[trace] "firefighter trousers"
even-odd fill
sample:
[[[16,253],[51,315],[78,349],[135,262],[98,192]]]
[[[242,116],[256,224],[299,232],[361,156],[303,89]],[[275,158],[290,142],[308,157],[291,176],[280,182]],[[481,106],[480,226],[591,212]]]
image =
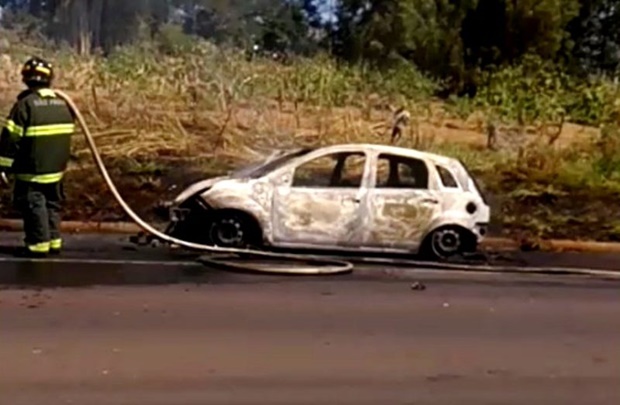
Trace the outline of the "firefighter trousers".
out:
[[[36,253],[46,253],[51,250],[59,250],[63,247],[60,230],[61,218],[60,213],[64,196],[62,182],[44,184],[16,181],[14,191],[14,200],[15,208],[21,213],[25,237],[24,241],[29,251]]]

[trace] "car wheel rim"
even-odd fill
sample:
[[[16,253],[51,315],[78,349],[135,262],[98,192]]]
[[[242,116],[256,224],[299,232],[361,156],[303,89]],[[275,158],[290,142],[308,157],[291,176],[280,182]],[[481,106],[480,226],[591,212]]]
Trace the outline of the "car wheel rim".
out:
[[[433,237],[433,249],[436,254],[441,257],[445,257],[456,254],[460,251],[461,245],[461,239],[460,234],[456,231],[451,229],[447,229],[435,233]]]
[[[242,226],[239,222],[233,219],[224,219],[218,223],[215,231],[216,235],[216,238],[220,243],[228,245],[234,245],[238,244],[243,241],[244,236]]]

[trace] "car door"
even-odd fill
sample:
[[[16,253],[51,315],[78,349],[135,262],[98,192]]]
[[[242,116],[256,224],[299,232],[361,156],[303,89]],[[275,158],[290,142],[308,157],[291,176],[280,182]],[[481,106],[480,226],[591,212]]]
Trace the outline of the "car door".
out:
[[[375,161],[374,170],[367,195],[369,207],[369,217],[364,239],[364,245],[373,248],[378,248],[392,250],[414,250],[418,248],[426,232],[437,217],[441,214],[442,204],[440,193],[434,189],[429,172],[429,167],[424,160],[384,153],[377,156]]]
[[[272,219],[272,225],[274,244],[281,246],[304,245],[321,247],[352,246],[361,243],[361,212],[365,199],[364,179],[368,177],[367,156],[361,151],[328,153],[317,156],[305,161],[292,169],[285,180],[275,186]]]

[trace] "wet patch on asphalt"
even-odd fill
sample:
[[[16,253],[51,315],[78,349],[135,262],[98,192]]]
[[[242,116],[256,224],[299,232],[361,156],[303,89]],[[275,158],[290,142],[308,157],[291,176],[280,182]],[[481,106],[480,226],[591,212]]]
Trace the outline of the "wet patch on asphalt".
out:
[[[37,261],[1,262],[0,284],[18,286],[73,287],[79,287],[101,285],[157,285],[174,284],[192,279],[197,282],[209,282],[204,266],[197,263],[193,266],[188,263],[183,263],[176,266],[168,264],[151,264],[121,263],[113,264],[107,263],[68,261]]]
[[[551,286],[582,286],[585,281],[590,287],[617,288],[618,282],[594,282],[590,280],[569,282],[574,277],[564,276],[544,276],[496,274],[478,275],[447,271],[425,272],[411,265],[393,266],[378,264],[356,265],[353,274],[329,275],[320,276],[274,275],[225,270],[197,262],[200,254],[157,247],[141,247],[127,242],[126,237],[91,235],[73,235],[68,237],[67,250],[62,256],[46,261],[31,261],[13,258],[11,252],[22,243],[20,234],[1,234],[0,239],[0,288],[39,287],[47,288],[64,287],[84,287],[104,285],[122,286],[127,285],[206,284],[243,284],[310,283],[327,279],[344,282],[352,280],[375,282],[379,281],[403,283],[403,288],[418,292],[440,285],[459,284],[472,284],[508,287],[512,285]],[[615,268],[614,264],[620,262],[620,255],[539,254],[516,255],[518,259],[526,259],[527,265],[575,264],[603,268]],[[280,266],[291,266],[285,263],[276,263]],[[269,260],[262,260],[269,264]]]
[[[202,285],[207,284],[251,284],[293,282],[316,280],[335,279],[334,275],[326,277],[261,274],[228,270],[207,266],[195,260],[174,258],[154,260],[137,257],[124,259],[85,258],[81,257],[36,260],[16,259],[0,255],[0,289],[31,288],[63,288],[109,286],[148,286],[182,284]]]

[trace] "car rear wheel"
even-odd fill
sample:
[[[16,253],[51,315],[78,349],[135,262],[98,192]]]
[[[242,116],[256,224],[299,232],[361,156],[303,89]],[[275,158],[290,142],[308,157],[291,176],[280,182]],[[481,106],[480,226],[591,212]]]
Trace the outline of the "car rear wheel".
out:
[[[424,258],[435,260],[445,260],[456,257],[475,249],[475,237],[465,229],[455,226],[446,226],[434,230],[427,237],[420,252]]]

